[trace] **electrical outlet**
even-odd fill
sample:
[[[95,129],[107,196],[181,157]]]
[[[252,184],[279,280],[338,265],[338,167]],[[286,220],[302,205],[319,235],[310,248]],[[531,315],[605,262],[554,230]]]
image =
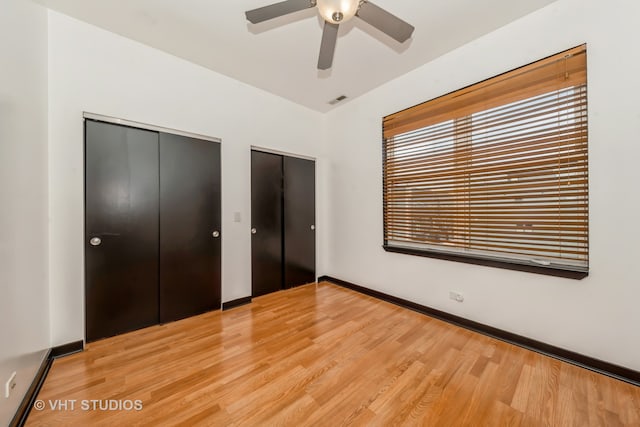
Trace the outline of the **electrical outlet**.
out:
[[[458,302],[463,302],[464,300],[464,296],[460,293],[454,291],[450,291],[450,295],[449,293],[450,299],[451,299]]]
[[[6,382],[5,387],[5,398],[9,398],[12,391],[15,389],[16,385],[16,377],[17,373],[13,372],[8,381]]]

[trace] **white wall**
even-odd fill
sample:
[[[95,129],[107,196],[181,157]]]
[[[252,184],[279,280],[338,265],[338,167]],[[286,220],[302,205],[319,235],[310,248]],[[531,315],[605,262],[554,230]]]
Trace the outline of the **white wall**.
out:
[[[31,382],[49,346],[48,314],[47,259],[48,254],[47,191],[47,11],[43,8],[25,0],[3,0],[0,4],[0,201],[0,335],[0,425],[8,424]],[[13,371],[17,372],[17,387],[9,400],[4,398],[4,385]]]
[[[84,338],[82,111],[103,114],[222,138],[223,188],[223,302],[250,295],[250,145],[255,145],[318,158],[318,274],[325,273],[523,335],[635,369],[640,369],[640,312],[635,308],[640,291],[632,271],[640,233],[634,222],[640,205],[640,192],[633,186],[640,181],[640,170],[634,165],[639,154],[640,114],[631,95],[639,92],[640,63],[635,55],[638,32],[634,30],[640,7],[636,1],[562,0],[452,52],[324,116],[195,65],[51,11],[47,14],[27,1],[5,0],[0,18],[0,188],[2,199],[10,201],[0,209],[0,322],[0,386],[12,370],[25,370],[29,382],[48,344],[47,318],[53,346]],[[576,281],[383,252],[382,247],[380,118],[385,115],[584,42],[589,44],[591,274],[587,279]],[[47,148],[47,27],[49,40],[49,143]],[[448,289],[460,291],[467,297],[463,305],[448,300]],[[18,398],[0,407],[0,422],[16,408]],[[236,210],[242,214],[241,224],[231,221]],[[47,253],[49,257],[49,289],[47,284]],[[50,233],[47,228],[47,195]]]
[[[634,268],[638,265],[640,230],[637,223],[640,212],[640,169],[637,165],[640,154],[640,109],[636,100],[640,90],[640,57],[638,53],[640,2],[633,0],[600,1],[596,0],[561,0],[454,51],[328,114],[328,127],[333,131],[331,140],[329,240],[327,274],[548,343],[640,371],[640,280]],[[382,248],[381,118],[386,115],[574,46],[588,42],[590,194],[590,276],[578,281],[384,252]],[[449,290],[461,291],[467,299],[461,304],[447,299]]]
[[[222,300],[227,301],[251,295],[250,210],[250,147],[254,145],[317,158],[317,194],[324,195],[324,117],[320,114],[164,53],[57,13],[49,11],[49,150],[49,178],[51,231],[50,242],[51,331],[53,346],[84,338],[83,208],[83,111],[95,113],[222,138]],[[319,247],[318,272],[323,272],[323,214],[320,210],[317,239]],[[242,213],[242,223],[233,223],[233,211]],[[326,205],[319,199],[318,207]]]

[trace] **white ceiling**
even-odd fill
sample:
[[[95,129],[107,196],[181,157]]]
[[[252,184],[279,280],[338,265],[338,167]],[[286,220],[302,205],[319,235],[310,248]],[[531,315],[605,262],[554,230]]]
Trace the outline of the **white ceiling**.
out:
[[[58,11],[190,61],[318,111],[325,112],[333,108],[327,102],[343,94],[352,99],[418,67],[441,55],[554,1],[548,0],[373,0],[376,4],[412,24],[416,29],[412,38],[402,45],[357,18],[341,25],[332,69],[320,72],[316,68],[323,24],[314,8],[256,25],[249,24],[244,18],[244,11],[270,4],[276,0],[41,0],[43,4]]]

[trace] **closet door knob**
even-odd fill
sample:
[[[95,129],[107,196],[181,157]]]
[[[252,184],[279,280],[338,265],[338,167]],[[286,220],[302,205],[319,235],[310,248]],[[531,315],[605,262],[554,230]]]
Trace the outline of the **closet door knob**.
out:
[[[255,234],[254,235],[257,233],[257,229],[256,228],[252,228],[251,230],[251,234]]]
[[[220,235],[219,231],[214,231],[212,234],[212,235],[214,238],[218,238]]]
[[[94,237],[90,239],[89,243],[93,246],[99,246],[101,243],[101,238],[97,237]]]
[[[311,225],[311,227],[310,227],[313,232],[315,229],[315,225]]]

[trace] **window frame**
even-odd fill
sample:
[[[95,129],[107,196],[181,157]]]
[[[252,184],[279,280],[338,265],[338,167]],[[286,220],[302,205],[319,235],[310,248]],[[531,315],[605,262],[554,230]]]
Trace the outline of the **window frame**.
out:
[[[495,251],[496,255],[486,255],[453,250],[442,250],[426,247],[428,243],[424,243],[424,247],[417,247],[421,244],[409,244],[405,246],[398,243],[391,244],[387,239],[389,235],[387,221],[388,191],[385,186],[387,182],[387,152],[389,142],[387,138],[384,123],[387,118],[415,108],[438,99],[463,91],[508,74],[560,55],[556,54],[498,75],[451,92],[385,117],[382,122],[382,173],[383,219],[383,248],[386,252],[404,254],[499,268],[581,280],[589,275],[589,216],[588,203],[589,185],[587,180],[585,195],[587,200],[586,223],[586,267],[566,265],[545,265],[529,260],[500,256],[499,251]],[[474,113],[460,117],[450,117],[445,120],[435,122],[434,125],[442,124],[449,120],[453,120],[453,126],[457,126],[457,121],[464,120],[471,122]],[[580,48],[584,51],[586,59],[586,44],[564,51],[569,52]],[[585,113],[586,127],[588,130],[588,107],[585,105]],[[587,135],[587,158],[586,175],[588,178],[588,139]],[[473,125],[470,126],[469,134],[473,134]],[[415,128],[418,129],[426,129],[431,125]],[[528,101],[536,96],[523,98]],[[490,107],[481,111],[491,111]],[[588,88],[586,80],[583,85]],[[453,144],[457,143],[455,138]]]

